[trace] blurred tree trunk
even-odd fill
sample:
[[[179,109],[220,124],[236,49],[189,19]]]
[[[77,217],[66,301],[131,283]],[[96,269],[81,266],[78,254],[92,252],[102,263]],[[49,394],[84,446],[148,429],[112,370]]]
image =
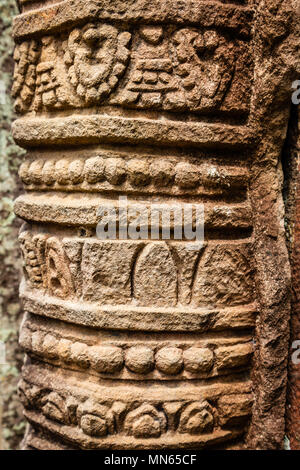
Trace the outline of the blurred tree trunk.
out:
[[[0,0],[0,196],[0,208],[1,214],[0,233],[0,340],[6,344],[6,365],[0,365],[1,377],[0,403],[3,402],[2,419],[1,439],[4,449],[17,449],[23,435],[25,426],[22,414],[22,409],[17,398],[17,384],[23,355],[18,346],[17,337],[21,312],[18,295],[18,290],[20,267],[20,258],[17,237],[20,223],[13,214],[13,201],[22,189],[17,176],[17,171],[23,151],[15,145],[11,135],[10,128],[14,115],[10,94],[13,72],[13,42],[11,28],[12,19],[18,12],[16,0]]]

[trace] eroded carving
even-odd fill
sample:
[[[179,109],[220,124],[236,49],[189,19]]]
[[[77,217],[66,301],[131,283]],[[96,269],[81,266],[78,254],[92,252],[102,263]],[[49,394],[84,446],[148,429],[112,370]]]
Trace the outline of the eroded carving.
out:
[[[57,238],[44,235],[40,235],[32,236],[29,232],[25,231],[20,234],[20,240],[24,263],[24,269],[29,280],[33,287],[41,287],[46,289],[51,293],[59,297],[70,297],[74,291],[71,274],[69,270],[67,258],[61,244]]]
[[[229,339],[229,345],[223,342],[207,341],[207,345],[195,342],[185,343],[163,342],[158,341],[145,345],[137,341],[132,343],[125,342],[107,341],[98,343],[89,339],[73,342],[65,336],[56,331],[49,333],[44,329],[36,328],[28,321],[23,326],[20,337],[20,344],[29,353],[51,363],[61,363],[67,368],[90,369],[95,374],[100,374],[103,378],[130,379],[137,380],[150,379],[154,378],[164,380],[177,376],[187,379],[224,375],[233,370],[248,370],[253,351],[253,345],[245,338]]]
[[[248,243],[238,246],[232,245],[212,244],[207,247],[203,244],[192,251],[187,243],[175,242],[128,240],[101,241],[91,238],[85,241],[81,239],[65,239],[61,241],[54,237],[42,235],[42,243],[38,235],[31,238],[30,233],[26,232],[21,237],[25,263],[25,270],[34,287],[44,288],[49,294],[63,298],[73,297],[75,283],[78,299],[81,295],[85,301],[101,304],[133,304],[138,306],[167,307],[174,307],[178,305],[188,305],[192,307],[249,304],[253,297],[253,269],[251,265],[251,248]]]
[[[101,103],[104,97],[108,96],[118,83],[120,78],[124,74],[129,59],[130,53],[128,46],[132,35],[128,32],[121,32],[116,28],[108,24],[88,24],[82,29],[76,29],[71,32],[66,45],[67,49],[64,56],[64,61],[68,68],[68,77],[77,94],[83,99],[86,104],[90,104]]]
[[[34,39],[29,41],[24,41],[23,43],[16,45],[14,53],[15,66],[14,75],[14,81],[12,91],[12,95],[15,99],[15,108],[17,112],[21,113],[28,110],[33,100],[35,93],[37,72],[36,67],[40,54],[39,45]]]
[[[167,437],[169,433],[182,435],[198,436],[203,434],[207,437],[220,429],[220,422],[225,426],[243,422],[249,417],[252,400],[251,394],[225,396],[218,400],[213,407],[207,400],[197,401],[186,400],[174,401],[162,401],[158,402],[154,400],[138,401],[134,403],[127,401],[118,401],[113,398],[109,399],[86,398],[85,394],[73,391],[67,396],[54,390],[50,391],[41,386],[34,386],[32,392],[30,383],[23,381],[20,385],[20,393],[29,418],[34,421],[34,417],[30,412],[35,397],[39,396],[39,406],[43,414],[50,422],[61,423],[69,427],[68,434],[72,427],[78,427],[85,435],[96,439],[95,444],[115,434],[141,439],[158,441],[163,436]],[[74,434],[76,442],[80,442],[80,434]]]
[[[116,155],[108,152],[88,158],[79,157],[50,158],[46,160],[31,158],[26,159],[22,164],[18,174],[28,189],[45,190],[75,191],[79,189],[83,191],[94,192],[94,191],[105,192],[123,189],[127,191],[137,191],[145,193],[184,194],[226,195],[239,191],[239,198],[245,193],[249,177],[246,168],[216,164],[184,162],[177,157],[164,158],[144,156],[128,157]]]
[[[36,110],[109,104],[115,104],[143,109],[161,109],[176,111],[208,112],[218,110],[240,113],[247,113],[250,95],[248,80],[251,73],[251,66],[247,45],[243,41],[233,42],[217,31],[192,28],[165,28],[161,26],[145,25],[131,32],[122,30],[109,23],[89,23],[81,28],[74,29],[57,37],[53,36],[43,36],[40,41],[31,43],[25,42],[16,48],[16,62],[24,65],[16,69],[16,81],[14,95],[19,97],[16,106],[21,113],[32,109]],[[238,101],[242,89],[244,94],[244,102]],[[27,83],[22,93],[20,91],[26,79]],[[225,98],[227,94],[232,95],[229,99]]]
[[[13,130],[17,142],[30,150],[19,172],[28,193],[18,198],[14,211],[28,223],[20,235],[25,277],[20,288],[26,314],[19,339],[27,354],[19,391],[31,428],[24,445],[32,448],[133,449],[229,447],[281,448],[284,436],[285,390],[288,318],[289,273],[283,228],[281,157],[285,131],[277,123],[285,123],[290,110],[283,99],[291,94],[288,83],[294,72],[294,41],[289,42],[289,31],[296,27],[291,2],[282,2],[274,8],[273,2],[229,2],[151,1],[83,2],[67,1],[30,10],[16,20],[15,84],[16,110],[27,115],[15,122]],[[194,247],[186,235],[176,239],[172,221],[169,238],[162,235],[165,222],[158,222],[159,235],[149,239],[149,229],[127,240],[118,234],[102,241],[97,231],[99,208],[108,205],[119,215],[118,196],[127,194],[129,211],[139,202],[147,212],[152,204],[204,204],[205,230],[203,242]]]
[[[225,96],[232,82],[243,80],[242,75],[246,73],[245,68],[242,72],[236,64],[237,56],[244,61],[244,67],[248,69],[247,49],[244,44],[231,43],[221,34],[214,30],[201,30],[193,28],[184,28],[174,31],[166,29],[160,26],[142,26],[139,32],[139,39],[135,39],[132,63],[124,90],[120,91],[112,101],[120,104],[143,109],[163,109],[175,111],[189,110],[202,112],[217,109],[226,109]],[[241,103],[235,105],[241,112],[246,110]]]

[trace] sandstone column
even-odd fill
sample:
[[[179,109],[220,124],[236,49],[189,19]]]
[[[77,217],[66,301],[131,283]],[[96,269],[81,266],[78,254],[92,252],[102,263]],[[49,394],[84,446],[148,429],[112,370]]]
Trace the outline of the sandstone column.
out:
[[[289,326],[290,271],[285,241],[280,158],[288,122],[291,84],[297,73],[297,10],[295,1],[221,0],[66,0],[60,3],[22,0],[24,13],[14,20],[16,70],[13,92],[20,117],[12,126],[15,141],[29,151],[19,171],[27,193],[16,200],[15,211],[25,222],[19,237],[24,260],[24,279],[20,288],[25,314],[19,340],[27,353],[19,391],[30,426],[24,447],[38,449],[155,449],[223,447],[281,448],[283,444]],[[137,203],[148,208],[154,203],[205,204],[205,240],[196,251],[188,240],[119,239],[100,240],[95,233],[101,206],[117,207],[119,196],[128,197],[129,207]]]

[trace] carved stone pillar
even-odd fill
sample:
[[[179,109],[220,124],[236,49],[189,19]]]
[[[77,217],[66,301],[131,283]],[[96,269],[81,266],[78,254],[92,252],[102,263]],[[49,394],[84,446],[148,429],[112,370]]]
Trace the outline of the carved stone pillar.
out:
[[[13,92],[21,117],[13,125],[14,140],[29,151],[19,171],[27,193],[17,199],[14,210],[25,222],[19,238],[24,259],[24,278],[21,289],[25,315],[19,340],[27,353],[20,390],[30,428],[25,439],[26,448],[138,449],[223,447],[281,448],[283,444],[289,326],[290,271],[285,240],[280,157],[287,129],[292,81],[296,78],[297,63],[296,1],[248,0],[67,0],[61,3],[22,0],[24,13],[14,20],[16,70]],[[129,207],[137,202],[148,209],[152,203],[205,204],[205,241],[195,250],[187,240],[116,239],[102,240],[96,235],[99,208],[118,204],[119,196],[127,196]]]

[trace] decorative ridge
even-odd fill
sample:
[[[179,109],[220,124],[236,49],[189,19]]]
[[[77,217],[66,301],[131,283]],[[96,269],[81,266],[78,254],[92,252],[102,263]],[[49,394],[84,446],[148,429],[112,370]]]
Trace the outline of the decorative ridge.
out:
[[[169,23],[202,25],[204,27],[221,27],[238,32],[240,35],[248,37],[251,33],[251,22],[253,18],[253,8],[232,4],[223,4],[219,2],[200,2],[192,0],[176,0],[171,2],[167,0],[158,0],[150,2],[146,0],[120,0],[116,2],[105,0],[96,0],[88,2],[84,0],[68,0],[54,4],[38,9],[29,11],[18,16],[14,21],[13,34],[15,39],[21,39],[33,35],[38,35],[51,32],[59,31],[95,18],[96,17],[100,20],[111,20],[137,23],[141,21],[155,23]]]

